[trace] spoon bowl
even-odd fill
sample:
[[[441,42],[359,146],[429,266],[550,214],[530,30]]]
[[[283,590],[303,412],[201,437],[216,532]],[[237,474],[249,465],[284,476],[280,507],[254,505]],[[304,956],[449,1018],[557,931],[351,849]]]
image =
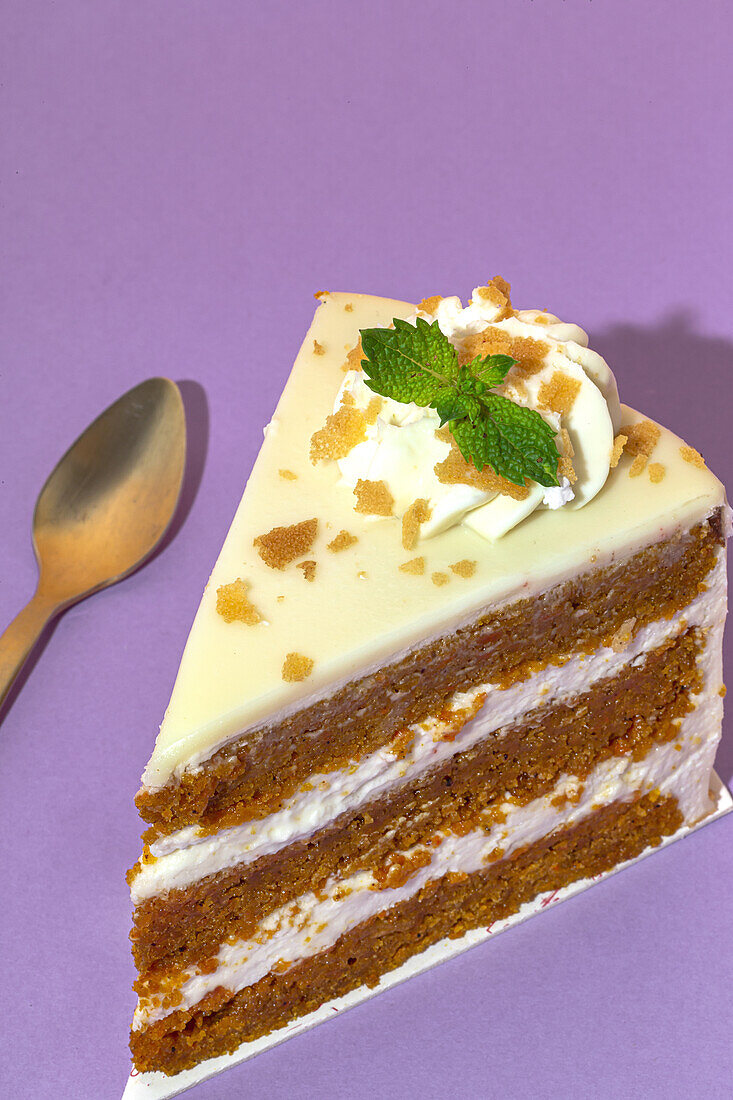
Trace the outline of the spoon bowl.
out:
[[[33,541],[40,574],[36,595],[0,638],[0,705],[46,623],[63,609],[86,596],[120,580],[142,565],[161,541],[174,515],[182,486],[186,452],[185,414],[179,388],[167,378],[152,378],[131,389],[102,413],[69,449],[49,476],[38,498],[33,519]]]

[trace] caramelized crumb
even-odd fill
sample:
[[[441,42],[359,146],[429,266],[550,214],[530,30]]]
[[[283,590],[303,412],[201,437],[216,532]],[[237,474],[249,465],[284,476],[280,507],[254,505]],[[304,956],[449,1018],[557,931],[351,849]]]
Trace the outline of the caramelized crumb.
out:
[[[448,583],[449,579],[448,574],[440,571],[432,572],[431,578],[432,582],[437,586],[443,586]]]
[[[575,452],[570,435],[567,429],[562,427],[559,434],[561,438],[563,454],[569,458],[574,458]]]
[[[271,568],[282,569],[292,561],[309,552],[317,535],[318,520],[314,518],[289,526],[277,527],[253,540],[253,544],[257,549],[263,561]]]
[[[217,588],[216,610],[228,624],[237,621],[251,626],[263,621],[263,617],[255,606],[250,601],[247,594],[249,584],[240,578],[228,584]]]
[[[665,475],[665,466],[660,463],[650,463],[648,470],[650,481],[653,483],[658,483],[662,481]]]
[[[614,439],[609,464],[611,468],[615,468],[618,464],[628,438],[626,435],[618,433]]]
[[[442,295],[434,295],[422,299],[418,305],[416,310],[429,314],[434,314],[439,303],[442,299]]]
[[[567,478],[571,485],[577,483],[577,476],[573,466],[571,458],[566,455],[561,455],[558,462],[558,471],[561,477]]]
[[[319,343],[315,338],[313,341],[313,354],[321,356],[325,354],[325,347]]]
[[[457,575],[463,578],[470,578],[475,573],[477,562],[467,559],[463,559],[450,565],[451,570]]]
[[[313,660],[296,652],[292,652],[287,654],[282,667],[282,679],[287,682],[297,682],[305,680],[311,673],[314,665]]]
[[[336,460],[346,457],[356,445],[366,440],[367,420],[363,411],[353,406],[353,397],[345,393],[343,402],[336,412],[327,417],[325,425],[312,435],[310,447],[310,459],[313,464],[326,459]]]
[[[556,370],[548,381],[542,382],[539,388],[537,400],[539,408],[551,410],[565,416],[569,413],[580,390],[581,384],[579,380],[573,378],[561,371]]]
[[[683,444],[680,448],[680,453],[684,461],[704,470],[706,465],[703,457],[697,450],[686,444]]]
[[[424,557],[417,557],[404,562],[399,567],[400,571],[413,575],[423,575],[425,568],[425,561]]]
[[[499,276],[494,276],[486,286],[477,288],[477,296],[489,302],[498,308],[500,312],[494,320],[498,321],[513,316],[513,311],[510,299],[510,284]]]
[[[483,861],[486,865],[502,859],[505,854],[505,849],[500,847],[496,847],[486,854],[483,858]]]
[[[621,433],[626,436],[625,452],[634,459],[628,474],[633,477],[642,473],[652,452],[658,441],[661,433],[660,428],[649,420],[644,420],[638,423],[628,425],[621,428]]]
[[[353,310],[353,304],[349,302],[346,302],[344,306],[344,310],[347,312],[352,312]]]
[[[399,759],[403,759],[406,755],[416,736],[414,729],[409,726],[404,726],[394,737],[388,751],[393,754]]]
[[[364,514],[383,516],[392,516],[394,500],[385,482],[381,480],[375,481],[359,479],[353,491],[357,499],[354,511]]]
[[[425,498],[417,498],[408,508],[402,518],[402,544],[405,550],[413,550],[417,544],[420,526],[430,518],[431,510]]]
[[[510,383],[515,379],[524,379],[537,373],[544,367],[544,359],[550,350],[550,346],[546,341],[523,337],[510,336],[505,330],[489,325],[486,329],[465,339],[459,352],[459,360],[462,365],[469,362],[478,355],[484,356],[496,354],[506,354],[518,361],[511,369],[507,378]]]
[[[383,405],[383,398],[377,395],[375,395],[370,401],[364,413],[365,419],[367,424],[370,425],[375,423]]]
[[[517,500],[525,499],[530,491],[527,487],[515,485],[504,478],[487,465],[480,471],[463,457],[448,428],[436,429],[436,437],[450,444],[451,450],[445,459],[434,466],[434,471],[439,481],[444,484],[466,484],[487,492],[496,492],[503,493]]]
[[[408,857],[403,853],[393,853],[383,866],[377,868],[372,872],[376,884],[370,888],[374,890],[395,889],[403,886],[416,871],[430,864],[432,859],[428,851],[420,850]]]
[[[352,371],[361,371],[361,362],[365,357],[360,339],[357,344],[348,351],[346,361],[343,366],[344,372]]]
[[[336,537],[326,545],[328,550],[335,553],[347,549],[358,541],[358,538],[344,529],[342,529]]]
[[[298,475],[289,469],[279,469],[279,476],[286,480],[296,480]]]
[[[721,685],[720,689],[719,689],[718,693],[721,698],[725,697],[727,693],[727,689],[725,685]]]
[[[438,713],[437,717],[444,727],[434,734],[433,740],[452,743],[467,723],[475,717],[484,705],[487,697],[486,692],[479,692],[468,706],[454,710],[447,707]]]
[[[317,564],[315,560],[306,560],[297,564],[296,568],[301,569],[306,580],[312,582],[315,578]]]

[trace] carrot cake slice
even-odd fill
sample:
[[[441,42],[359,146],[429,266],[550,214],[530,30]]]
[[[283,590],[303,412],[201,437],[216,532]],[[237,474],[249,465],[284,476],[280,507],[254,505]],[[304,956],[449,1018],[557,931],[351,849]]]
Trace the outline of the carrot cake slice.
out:
[[[507,917],[541,893],[608,870],[710,812],[709,783],[722,717],[721,643],[725,606],[724,542],[728,523],[724,490],[696,450],[645,416],[620,404],[613,375],[579,328],[544,311],[514,311],[507,284],[498,278],[475,290],[469,304],[438,296],[413,304],[359,294],[323,293],[196,615],[170,702],[136,801],[147,826],[142,857],[129,874],[134,909],[133,952],[139,975],[131,1044],[136,1069],[173,1074],[241,1046],[398,967],[433,944]]]

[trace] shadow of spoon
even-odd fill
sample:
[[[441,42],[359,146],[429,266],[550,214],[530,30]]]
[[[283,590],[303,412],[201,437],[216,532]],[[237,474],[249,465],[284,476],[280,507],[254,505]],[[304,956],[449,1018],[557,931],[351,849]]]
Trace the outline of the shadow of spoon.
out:
[[[36,504],[33,521],[33,544],[39,567],[39,582],[33,598],[0,636],[0,709],[18,674],[48,623],[71,604],[128,576],[148,558],[163,537],[176,511],[184,473],[186,453],[186,421],[179,387],[166,378],[152,378],[131,389],[107,409],[83,433],[61,459],[45,483]]]

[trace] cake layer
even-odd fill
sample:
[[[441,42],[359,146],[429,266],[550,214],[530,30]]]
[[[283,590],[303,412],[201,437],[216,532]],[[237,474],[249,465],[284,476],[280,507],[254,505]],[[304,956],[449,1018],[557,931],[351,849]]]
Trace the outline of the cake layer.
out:
[[[175,1010],[144,1029],[132,1030],[131,1045],[135,1064],[139,1071],[154,1070],[174,1074],[204,1059],[235,1050],[242,1043],[265,1034],[360,985],[377,985],[379,977],[446,936],[459,937],[469,930],[505,918],[541,892],[558,889],[578,879],[599,874],[657,844],[681,825],[682,815],[674,797],[653,791],[630,802],[611,802],[576,823],[516,850],[511,856],[472,873],[454,872],[429,881],[418,891],[345,931],[330,947],[288,966],[286,962],[235,992],[219,983],[192,1006]]]
[[[509,683],[571,653],[591,651],[631,621],[635,630],[661,617],[673,615],[696,597],[716,559],[717,551],[723,541],[721,509],[689,531],[677,530],[673,535],[605,568],[592,569],[536,597],[517,600],[486,612],[448,636],[442,636],[402,657],[399,661],[350,683],[338,693],[290,715],[278,726],[251,731],[203,764],[161,789],[142,789],[137,802],[143,817],[154,824],[149,840],[195,823],[213,831],[226,826],[266,817],[278,811],[312,775],[342,769],[385,746],[406,726],[438,713],[456,690],[466,691],[488,681]]]
[[[566,702],[554,701],[523,714],[517,698],[524,690],[527,701],[538,697],[539,683],[522,684],[499,694],[500,708],[486,703],[475,719],[457,734],[450,721],[433,721],[422,737],[440,751],[426,754],[422,767],[394,759],[394,769],[405,773],[397,784],[385,783],[383,793],[349,807],[349,797],[343,798],[344,812],[304,837],[288,839],[274,822],[266,832],[282,840],[257,844],[246,825],[158,859],[133,881],[133,896],[140,878],[144,887],[188,874],[206,867],[206,848],[212,861],[233,858],[249,840],[253,859],[137,904],[132,937],[136,963],[141,972],[152,965],[186,965],[214,954],[227,935],[245,936],[275,908],[336,876],[381,866],[393,852],[429,841],[438,830],[463,830],[494,811],[506,797],[522,805],[554,789],[564,774],[582,781],[595,766],[612,755],[642,759],[652,744],[673,740],[679,732],[677,720],[692,708],[691,696],[700,689],[702,677],[696,664],[702,643],[702,632],[692,627],[645,653],[639,643],[655,629],[648,626],[622,654],[609,650],[553,671],[564,682],[591,682],[596,669],[611,666],[612,674],[596,680],[589,692],[570,692]],[[657,634],[673,634],[675,623],[655,624]]]
[[[691,824],[709,810],[708,781],[719,733],[722,704],[717,679],[711,675],[695,700],[697,705],[680,721],[676,740],[652,746],[641,761],[628,757],[612,757],[597,765],[583,781],[574,776],[563,776],[550,792],[523,805],[510,800],[499,802],[500,815],[439,831],[426,842],[392,854],[379,869],[338,876],[269,914],[248,937],[235,941],[230,936],[215,955],[192,967],[143,974],[136,985],[140,999],[134,1027],[142,1028],[180,1008],[191,1007],[222,985],[233,993],[260,980],[274,966],[281,967],[328,948],[344,933],[380,912],[406,901],[430,882],[452,874],[474,874],[490,862],[508,859],[514,852],[592,816],[599,807],[633,799],[652,790],[673,798],[683,819]],[[711,643],[712,660],[718,663],[720,631]]]

